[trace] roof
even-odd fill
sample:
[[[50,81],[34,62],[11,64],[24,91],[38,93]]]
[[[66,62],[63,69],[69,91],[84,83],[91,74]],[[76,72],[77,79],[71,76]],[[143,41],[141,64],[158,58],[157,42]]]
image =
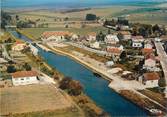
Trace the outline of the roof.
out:
[[[118,53],[119,55],[122,51],[118,48],[107,48],[107,52],[114,53]]]
[[[153,73],[144,73],[143,75],[145,80],[159,80],[160,78],[159,74],[155,72],[151,72]]]
[[[120,31],[121,34],[126,35],[130,35],[132,34],[128,31]]]
[[[47,38],[51,36],[62,36],[71,35],[73,34],[67,31],[47,31],[43,33],[42,36],[43,37]]]
[[[132,36],[132,40],[133,40],[136,41],[134,40],[139,41],[144,41],[144,40],[143,36]]]
[[[149,59],[155,60],[155,56],[151,53],[148,53],[145,57],[146,60]]]
[[[143,51],[142,52],[146,54],[154,52],[153,51],[153,49],[145,48],[141,50]]]
[[[95,32],[91,32],[87,34],[90,36],[96,36],[96,33]]]
[[[107,36],[106,34],[105,40],[110,41],[114,41],[119,42],[119,40],[117,36],[117,35],[108,34]]]
[[[19,71],[11,74],[13,78],[27,77],[39,76],[37,75],[39,74],[35,71]]]

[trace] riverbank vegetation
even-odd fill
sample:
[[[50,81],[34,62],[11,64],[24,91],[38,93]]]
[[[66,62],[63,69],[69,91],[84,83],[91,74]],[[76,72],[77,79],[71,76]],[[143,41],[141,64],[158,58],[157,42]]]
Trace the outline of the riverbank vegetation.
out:
[[[138,94],[135,93],[135,92],[127,90],[121,90],[120,93],[120,95],[124,96],[125,98],[129,100],[135,104],[139,106],[145,110],[149,111],[147,110],[155,108],[158,109],[165,111],[164,112],[165,115],[166,110],[160,106],[154,103],[148,99],[143,97]]]
[[[80,82],[73,80],[71,79],[73,78],[68,77],[64,77],[59,83],[59,88],[60,88],[68,93],[80,108],[82,108],[85,113],[85,116],[87,117],[91,117],[108,116],[108,117],[110,116],[106,113],[93,102],[89,97],[84,94],[83,89],[84,88],[80,83]]]

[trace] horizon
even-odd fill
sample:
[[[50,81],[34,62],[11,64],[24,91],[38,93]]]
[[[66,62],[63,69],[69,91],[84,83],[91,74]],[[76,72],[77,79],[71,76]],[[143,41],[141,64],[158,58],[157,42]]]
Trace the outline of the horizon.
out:
[[[48,7],[55,8],[53,7],[64,8],[71,8],[88,7],[101,6],[118,5],[124,4],[135,5],[140,4],[145,5],[142,3],[146,3],[151,2],[155,4],[158,2],[166,2],[167,0],[123,0],[119,1],[115,0],[99,0],[95,2],[90,0],[69,0],[71,1],[67,0],[37,0],[35,1],[31,0],[2,0],[1,3],[1,7],[4,8],[16,8],[33,7],[37,6],[42,7],[46,7],[50,8]],[[32,1],[34,2],[31,2]],[[135,4],[136,3],[138,4]]]

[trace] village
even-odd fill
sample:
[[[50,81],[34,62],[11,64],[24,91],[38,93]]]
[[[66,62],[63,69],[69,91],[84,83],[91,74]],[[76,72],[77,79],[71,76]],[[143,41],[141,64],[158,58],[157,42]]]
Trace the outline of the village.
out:
[[[38,84],[54,88],[49,86],[52,85],[56,87],[58,98],[61,99],[58,105],[63,105],[58,109],[67,108],[74,108],[75,104],[71,101],[68,102],[58,87],[60,82],[63,78],[63,75],[56,70],[50,67],[39,55],[39,47],[48,52],[59,53],[70,57],[94,71],[94,75],[104,78],[110,81],[109,87],[129,99],[133,102],[140,106],[144,106],[143,108],[147,108],[153,113],[166,113],[166,107],[167,89],[166,85],[167,79],[167,49],[166,30],[163,26],[155,25],[152,28],[152,35],[150,29],[146,30],[136,29],[134,25],[130,25],[125,17],[119,17],[115,20],[109,21],[100,21],[103,27],[108,28],[106,33],[99,31],[99,33],[91,32],[85,35],[79,35],[69,31],[44,31],[41,35],[38,40],[33,40],[29,41],[25,39],[21,40],[12,35],[23,35],[29,38],[29,35],[27,34],[20,28],[15,29],[17,33],[12,33],[11,26],[7,26],[8,32],[2,32],[1,37],[5,39],[1,41],[0,50],[0,88],[3,89],[13,87],[26,86],[23,88],[28,88],[28,86],[36,87]],[[140,100],[134,100],[127,96],[126,92],[139,96],[142,99],[146,99],[150,103],[154,103],[149,105],[144,103],[134,102]],[[3,110],[1,111],[5,114],[10,112]],[[49,107],[41,108],[41,110],[51,108]],[[50,105],[54,101],[50,99]],[[58,107],[51,107],[55,109]],[[156,96],[159,96],[157,100]],[[77,107],[75,107],[74,112]]]

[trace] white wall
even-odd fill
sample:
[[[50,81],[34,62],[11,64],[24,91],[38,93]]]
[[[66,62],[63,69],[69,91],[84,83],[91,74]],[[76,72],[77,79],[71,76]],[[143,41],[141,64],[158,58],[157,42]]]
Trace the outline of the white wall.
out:
[[[132,46],[135,47],[142,47],[142,43],[138,42],[133,42]]]
[[[14,78],[12,76],[12,81],[14,86],[22,85],[35,84],[39,83],[39,81],[38,81],[36,76],[32,76],[34,77],[28,77]]]
[[[146,84],[146,86],[147,88],[158,87],[158,80],[149,80],[145,82]]]

